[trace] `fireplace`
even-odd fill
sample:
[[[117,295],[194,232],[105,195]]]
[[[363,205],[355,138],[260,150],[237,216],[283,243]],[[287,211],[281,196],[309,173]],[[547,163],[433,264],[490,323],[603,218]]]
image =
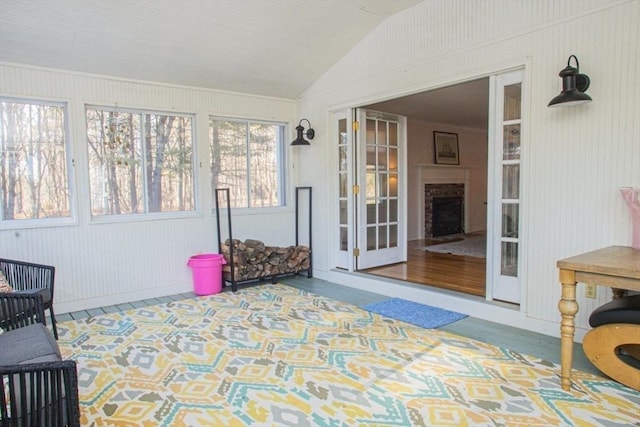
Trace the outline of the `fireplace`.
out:
[[[452,197],[434,197],[432,203],[432,233],[433,237],[437,237],[463,233],[464,232],[463,221],[463,197],[456,196]]]
[[[465,184],[425,184],[425,198],[424,215],[425,238],[431,238],[464,233],[464,216]]]

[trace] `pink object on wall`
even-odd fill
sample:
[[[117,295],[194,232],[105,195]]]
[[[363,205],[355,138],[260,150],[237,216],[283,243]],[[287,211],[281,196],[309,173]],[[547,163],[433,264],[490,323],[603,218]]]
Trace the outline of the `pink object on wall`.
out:
[[[640,192],[640,188],[626,187],[621,187],[620,190],[624,199],[628,206],[632,217],[632,248],[636,250],[640,250],[640,201],[637,194]]]

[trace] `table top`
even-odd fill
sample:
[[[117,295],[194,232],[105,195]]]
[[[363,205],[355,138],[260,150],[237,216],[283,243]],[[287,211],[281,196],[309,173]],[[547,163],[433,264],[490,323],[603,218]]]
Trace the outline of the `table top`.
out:
[[[640,279],[640,251],[626,246],[612,246],[605,248],[596,250],[557,261],[557,267],[563,269],[622,277],[636,279]]]

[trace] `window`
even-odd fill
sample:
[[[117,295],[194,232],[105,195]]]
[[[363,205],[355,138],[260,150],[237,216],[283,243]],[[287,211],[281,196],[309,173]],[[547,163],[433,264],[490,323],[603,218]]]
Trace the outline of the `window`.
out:
[[[29,220],[51,218],[71,218],[69,179],[67,162],[69,158],[66,127],[66,104],[58,103],[0,98],[0,186],[1,196],[0,215],[1,220]]]
[[[195,211],[195,197],[193,173],[193,117],[188,115],[172,115],[133,110],[105,109],[98,107],[86,107],[91,211],[93,216]]]
[[[219,119],[211,117],[210,122],[210,143],[212,192],[217,188],[230,188],[230,207],[237,208],[277,207],[284,205],[284,178],[283,161],[285,130],[285,124]]]

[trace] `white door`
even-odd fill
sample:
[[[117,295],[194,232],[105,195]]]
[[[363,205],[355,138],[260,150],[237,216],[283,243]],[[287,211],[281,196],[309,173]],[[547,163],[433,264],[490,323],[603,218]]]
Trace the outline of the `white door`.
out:
[[[354,110],[345,110],[334,114],[333,138],[331,138],[336,149],[337,165],[337,198],[335,208],[337,218],[338,228],[333,240],[336,248],[337,258],[335,262],[336,267],[351,271],[355,269],[354,245],[355,239],[355,196],[353,191],[354,185],[355,164],[354,160],[355,150],[354,145],[353,118]]]
[[[520,177],[521,173],[520,166],[522,159],[521,143],[522,115],[522,84],[524,71],[520,70],[491,77],[492,95],[492,128],[490,132],[489,169],[490,183],[488,187],[490,210],[487,235],[491,239],[489,243],[487,281],[492,284],[490,298],[520,304],[521,296],[520,267],[521,239]]]
[[[355,144],[356,150],[355,196],[356,206],[355,212],[356,222],[356,269],[363,269],[406,261],[406,159],[404,153],[406,145],[406,118],[399,116],[359,109],[355,111],[357,120]]]

